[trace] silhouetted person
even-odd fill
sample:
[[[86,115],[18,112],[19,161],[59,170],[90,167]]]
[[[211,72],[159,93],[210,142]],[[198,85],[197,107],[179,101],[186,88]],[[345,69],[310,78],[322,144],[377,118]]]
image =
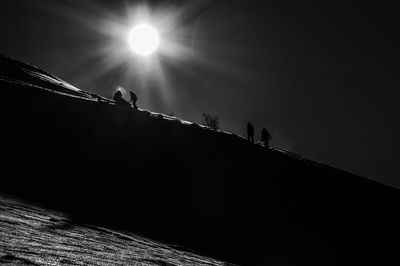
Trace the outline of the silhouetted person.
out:
[[[134,92],[130,91],[130,97],[131,97],[129,102],[132,102],[133,107],[136,109],[138,109],[137,105],[136,104],[137,100],[138,100],[137,96]]]
[[[264,142],[264,146],[267,148],[269,148],[269,142],[272,138],[270,134],[267,130],[268,129],[263,128],[261,134],[261,141]]]
[[[125,100],[122,98],[122,92],[119,90],[117,90],[113,97],[113,100],[118,104],[124,104],[129,105],[129,103]]]
[[[250,123],[248,123],[247,126],[247,140],[253,143],[254,141],[254,128],[252,124]]]

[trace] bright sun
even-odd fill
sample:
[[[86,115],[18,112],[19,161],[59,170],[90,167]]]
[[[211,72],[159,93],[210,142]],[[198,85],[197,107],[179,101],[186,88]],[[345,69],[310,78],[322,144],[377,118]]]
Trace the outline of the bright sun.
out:
[[[160,39],[157,30],[153,27],[147,24],[139,24],[133,28],[131,32],[129,37],[129,41],[130,45],[134,52],[140,55],[145,56],[149,55],[155,52],[159,45]]]

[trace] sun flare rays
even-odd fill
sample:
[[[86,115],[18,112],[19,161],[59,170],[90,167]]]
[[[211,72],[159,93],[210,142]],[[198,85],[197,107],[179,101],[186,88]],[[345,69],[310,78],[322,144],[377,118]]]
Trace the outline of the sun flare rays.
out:
[[[193,78],[196,83],[203,78],[196,71],[194,66],[209,67],[213,68],[216,64],[214,59],[202,51],[196,50],[193,43],[198,25],[198,19],[206,9],[202,4],[185,3],[178,5],[166,4],[151,5],[145,2],[138,4],[130,4],[126,3],[117,9],[110,8],[101,5],[97,2],[89,0],[77,10],[74,2],[70,2],[61,8],[47,8],[55,15],[69,21],[77,26],[77,30],[85,29],[81,32],[91,32],[89,43],[76,51],[75,56],[71,56],[71,65],[92,66],[85,69],[85,72],[75,71],[70,75],[74,80],[84,84],[89,84],[96,80],[96,84],[109,88],[85,88],[109,97],[118,86],[122,86],[129,90],[131,88],[143,96],[142,101],[144,108],[153,108],[151,96],[155,94],[152,90],[156,92],[166,105],[174,105],[173,87],[177,86],[168,74],[167,68],[172,66],[183,75],[191,74],[187,78]],[[220,69],[216,71],[224,71]]]

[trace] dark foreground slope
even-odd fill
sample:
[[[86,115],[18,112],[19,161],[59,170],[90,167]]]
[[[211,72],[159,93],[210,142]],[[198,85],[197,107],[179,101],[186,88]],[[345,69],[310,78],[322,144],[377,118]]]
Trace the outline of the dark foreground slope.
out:
[[[343,171],[298,158],[276,150],[268,151],[257,145],[250,144],[238,136],[209,130],[196,125],[124,106],[116,106],[90,94],[79,90],[36,68],[0,57],[0,86],[2,90],[1,120],[2,124],[1,150],[5,157],[1,162],[1,191],[69,213],[74,219],[101,225],[127,229],[154,238],[186,246],[222,260],[249,265],[399,265],[399,213],[400,193],[394,189]]]

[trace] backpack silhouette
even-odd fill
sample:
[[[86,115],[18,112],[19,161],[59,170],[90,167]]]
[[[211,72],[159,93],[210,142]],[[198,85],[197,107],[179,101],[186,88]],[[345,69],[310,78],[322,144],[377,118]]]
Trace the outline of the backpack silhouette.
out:
[[[119,89],[118,92],[117,90],[113,97],[113,99],[116,103],[117,104],[125,104],[129,105],[129,103],[125,100],[122,98],[122,93]]]

